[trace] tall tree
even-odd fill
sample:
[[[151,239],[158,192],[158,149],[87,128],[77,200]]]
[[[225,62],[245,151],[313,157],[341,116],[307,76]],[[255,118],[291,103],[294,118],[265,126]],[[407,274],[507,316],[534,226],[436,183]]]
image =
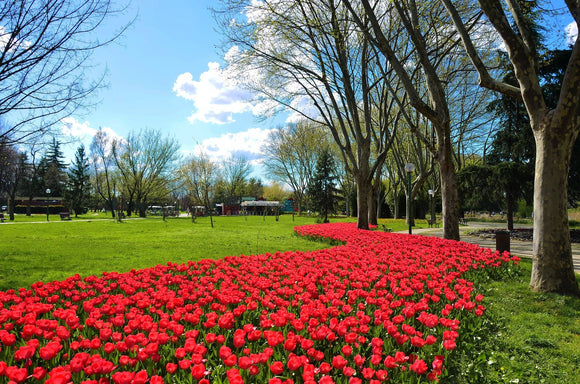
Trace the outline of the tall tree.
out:
[[[305,120],[296,124],[292,124],[271,132],[263,148],[265,154],[264,165],[269,175],[279,181],[288,184],[292,189],[294,198],[298,212],[302,210],[307,188],[314,173],[316,162],[316,156],[321,146],[328,142],[328,135],[324,128],[309,121]]]
[[[114,141],[112,147],[113,160],[122,177],[124,189],[130,191],[130,196],[134,196],[134,201],[140,217],[145,217],[149,199],[160,190],[166,191],[166,187],[174,176],[173,172],[175,164],[178,159],[178,153],[179,145],[174,138],[163,138],[160,131],[146,129],[137,133],[133,132],[129,134],[126,141]]]
[[[358,33],[353,22],[346,17],[347,11],[339,0],[277,1],[268,0],[259,2],[246,0],[232,2],[224,0],[226,10],[217,14],[222,16],[221,25],[229,43],[235,46],[228,56],[231,70],[236,73],[240,83],[259,93],[261,99],[271,102],[330,130],[348,170],[352,173],[357,185],[357,227],[368,229],[369,219],[375,212],[368,204],[373,192],[372,182],[376,172],[382,167],[391,137],[389,121],[394,118],[390,110],[393,104],[386,91],[392,72],[388,65],[369,43],[364,34]],[[241,23],[238,18],[246,18]],[[376,119],[377,114],[384,119]]]
[[[328,215],[336,212],[337,194],[336,182],[338,178],[335,173],[335,163],[328,148],[324,148],[320,152],[318,157],[314,175],[308,188],[308,193],[311,200],[311,204],[315,211],[319,212],[320,217],[324,223],[329,223]]]
[[[226,197],[228,200],[223,202],[239,203],[243,193],[248,177],[251,172],[251,166],[246,157],[240,156],[232,156],[225,160],[223,168],[223,178],[226,189]]]
[[[53,196],[63,197],[65,192],[67,176],[66,175],[66,170],[67,166],[64,160],[64,156],[62,151],[60,148],[60,143],[54,136],[52,141],[48,146],[46,153],[40,161],[39,166],[39,177],[42,182],[41,190],[37,191],[37,195],[43,195],[46,188],[50,189],[52,197]]]
[[[533,290],[564,293],[580,296],[580,289],[575,278],[570,242],[567,207],[568,201],[567,196],[568,174],[572,149],[580,131],[580,104],[577,99],[580,86],[580,40],[575,40],[555,108],[550,108],[542,91],[539,70],[539,56],[533,28],[521,6],[523,2],[508,0],[505,5],[499,0],[479,0],[479,4],[493,28],[502,38],[515,74],[517,82],[515,86],[494,78],[472,41],[473,37],[464,25],[465,15],[461,13],[450,0],[442,0],[453,20],[455,27],[462,39],[465,50],[479,74],[482,86],[515,98],[519,98],[524,102],[536,143],[534,194],[534,226],[532,275],[530,285]],[[566,7],[577,24],[580,20],[580,4],[578,0],[566,0]]]
[[[204,152],[187,160],[178,170],[179,178],[182,182],[184,188],[190,197],[192,204],[204,206],[206,211],[210,216],[210,222],[213,229],[212,204],[217,183],[221,178],[219,166],[208,158]],[[192,211],[192,217],[194,220],[194,214]]]
[[[105,25],[110,22],[112,17],[123,12],[125,7],[115,8],[111,0],[80,1],[76,0],[20,0],[18,1],[3,1],[0,5],[0,86],[0,115],[12,122],[12,126],[0,131],[0,138],[9,139],[13,142],[23,142],[45,133],[50,127],[82,106],[90,102],[89,96],[102,85],[101,78],[91,82],[86,81],[84,70],[90,65],[89,60],[91,54],[94,50],[115,40],[127,27],[122,27],[118,32],[108,36],[103,32]]]
[[[464,55],[456,49],[457,37],[450,27],[450,21],[445,13],[445,9],[436,2],[396,1],[387,3],[375,0],[362,0],[358,1],[342,0],[360,29],[386,58],[396,73],[410,105],[423,116],[428,119],[436,135],[436,141],[431,150],[439,166],[440,182],[442,195],[443,237],[459,240],[459,217],[453,143],[451,133],[451,124],[452,118],[449,106],[447,85],[459,73],[465,71]],[[412,54],[401,50],[393,43],[400,34],[408,37],[406,41],[412,48]],[[470,26],[478,20],[476,13],[471,9]],[[393,23],[401,27],[397,29],[391,27]]]
[[[113,143],[113,139],[104,129],[99,129],[94,137],[90,147],[93,178],[92,186],[96,191],[98,196],[104,200],[106,208],[110,210],[113,218],[115,218],[115,205],[116,181],[114,176],[115,170],[114,160],[111,148]]]
[[[26,161],[26,154],[18,151],[16,147],[5,140],[0,140],[0,197],[6,197],[8,204],[8,212],[10,220],[14,221],[14,213],[16,192],[23,181],[27,166]]]
[[[81,145],[76,151],[74,160],[70,167],[68,175],[68,186],[67,194],[76,218],[78,214],[83,212],[89,197],[90,185],[90,168],[88,158],[86,154],[84,145]]]

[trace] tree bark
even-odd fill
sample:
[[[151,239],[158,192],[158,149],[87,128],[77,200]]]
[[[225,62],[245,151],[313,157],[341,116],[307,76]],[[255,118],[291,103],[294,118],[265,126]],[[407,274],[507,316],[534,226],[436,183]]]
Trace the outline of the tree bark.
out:
[[[370,187],[369,183],[364,181],[369,180],[365,177],[356,177],[357,193],[357,228],[362,229],[369,230],[368,213],[369,212],[368,205],[368,198]]]
[[[567,208],[567,182],[572,145],[576,136],[569,131],[562,133],[563,129],[552,129],[551,125],[555,124],[550,115],[545,118],[548,126],[535,130],[536,146],[536,168],[534,186],[534,217],[533,256],[532,274],[530,284],[531,290],[543,292],[552,292],[580,296],[580,291],[575,278],[570,241]]]
[[[506,192],[506,197],[507,213],[506,211],[507,219],[507,229],[513,232],[514,228],[514,214],[515,200],[512,194],[508,192],[507,194]]]
[[[399,217],[399,193],[397,192],[395,193],[394,194],[394,206],[393,215],[394,219],[398,219]]]
[[[451,146],[451,142],[445,143],[450,138],[438,135],[438,156],[437,160],[440,168],[440,176],[442,203],[443,238],[447,239],[460,240],[459,227],[459,209],[455,167],[453,163]]]

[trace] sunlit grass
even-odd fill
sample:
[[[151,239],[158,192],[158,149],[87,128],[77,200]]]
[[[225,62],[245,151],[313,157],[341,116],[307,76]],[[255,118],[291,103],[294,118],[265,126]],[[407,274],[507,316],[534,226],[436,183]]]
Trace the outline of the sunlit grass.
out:
[[[159,217],[124,220],[120,223],[112,219],[88,221],[77,220],[34,223],[0,224],[0,290],[25,287],[37,281],[62,280],[77,273],[83,276],[99,274],[105,271],[117,271],[122,272],[171,262],[182,263],[193,260],[222,258],[229,255],[250,254],[291,250],[310,250],[323,248],[329,244],[313,242],[295,235],[293,231],[294,226],[316,223],[316,217],[282,215],[277,222],[274,216],[224,217],[213,217],[214,228],[210,228],[210,218],[198,218],[194,224],[190,218],[169,218],[164,221]]]

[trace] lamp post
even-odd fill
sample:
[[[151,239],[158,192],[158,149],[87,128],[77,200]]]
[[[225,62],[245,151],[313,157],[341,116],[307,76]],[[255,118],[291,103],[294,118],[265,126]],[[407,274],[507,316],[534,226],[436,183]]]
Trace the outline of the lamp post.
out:
[[[430,207],[431,221],[431,225],[433,225],[435,223],[434,218],[434,211],[433,202],[434,190],[430,189],[429,188],[428,193],[430,196]]]
[[[411,210],[412,210],[411,206],[412,202],[411,197],[412,190],[411,185],[411,174],[415,171],[415,167],[414,164],[409,162],[409,163],[405,164],[404,168],[406,173],[407,173],[408,187],[407,211],[407,218],[409,229],[409,234],[412,234],[412,227]]]
[[[46,203],[47,201],[47,221],[49,221],[49,199],[51,191],[48,187],[45,192],[46,192],[47,198]]]

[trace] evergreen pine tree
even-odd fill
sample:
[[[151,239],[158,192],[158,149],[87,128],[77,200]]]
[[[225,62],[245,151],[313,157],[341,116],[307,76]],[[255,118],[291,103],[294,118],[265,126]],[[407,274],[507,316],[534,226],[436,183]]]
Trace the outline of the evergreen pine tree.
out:
[[[71,165],[68,174],[68,189],[65,196],[70,203],[76,218],[80,212],[82,214],[85,207],[85,204],[89,197],[90,177],[90,173],[89,164],[84,145],[81,145],[75,154],[75,160]]]
[[[308,188],[308,194],[311,200],[311,204],[314,210],[318,212],[324,223],[329,222],[328,215],[335,212],[337,200],[337,188],[335,187],[337,178],[335,171],[335,162],[328,148],[324,148],[321,152],[318,157],[314,175]]]
[[[47,187],[51,190],[51,196],[56,196],[60,197],[64,195],[67,179],[66,168],[66,164],[63,160],[64,156],[60,148],[60,143],[53,137],[52,143],[50,144],[46,153],[39,163],[39,177],[42,182],[39,186],[40,190],[37,191],[37,196],[43,196]]]

